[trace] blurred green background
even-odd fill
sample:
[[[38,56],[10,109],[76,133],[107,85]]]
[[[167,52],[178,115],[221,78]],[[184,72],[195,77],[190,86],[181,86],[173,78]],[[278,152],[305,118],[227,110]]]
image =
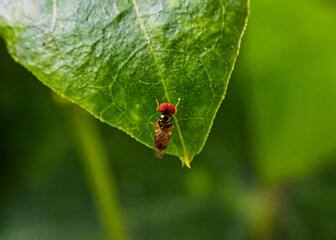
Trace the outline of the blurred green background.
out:
[[[251,2],[251,14],[235,69],[231,78],[226,98],[219,110],[204,150],[192,161],[192,169],[181,168],[178,159],[170,156],[160,160],[153,157],[152,150],[135,141],[122,132],[98,121],[76,106],[61,99],[10,58],[6,51],[4,42],[0,41],[0,202],[0,239],[8,240],[71,239],[109,239],[102,216],[103,216],[88,166],[84,159],[97,149],[108,160],[109,184],[104,190],[119,201],[111,207],[121,212],[121,228],[125,228],[127,239],[336,239],[336,37],[336,3],[331,0],[316,1],[312,0],[278,1],[257,0]],[[93,141],[85,144],[79,140],[85,136]]]

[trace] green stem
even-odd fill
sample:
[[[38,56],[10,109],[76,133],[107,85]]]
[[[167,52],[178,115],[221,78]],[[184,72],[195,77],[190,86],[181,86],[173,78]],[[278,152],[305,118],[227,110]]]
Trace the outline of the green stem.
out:
[[[76,144],[78,148],[81,163],[87,178],[92,196],[94,199],[98,209],[99,209],[102,220],[105,226],[110,239],[122,240],[126,239],[125,231],[122,223],[120,209],[118,201],[118,197],[115,180],[108,163],[108,159],[101,136],[98,133],[98,129],[94,118],[82,110],[76,108],[74,112],[74,126],[77,134],[76,139]]]

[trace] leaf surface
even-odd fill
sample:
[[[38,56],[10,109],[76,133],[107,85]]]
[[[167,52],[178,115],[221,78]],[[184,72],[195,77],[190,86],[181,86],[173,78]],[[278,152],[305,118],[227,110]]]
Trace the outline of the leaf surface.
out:
[[[217,111],[225,95],[228,83],[239,49],[240,42],[246,23],[249,10],[247,0],[225,0],[145,1],[135,0],[131,1],[77,0],[0,0],[0,35],[5,39],[9,51],[13,58],[29,70],[46,85],[61,95],[86,109],[102,121],[122,130],[147,146],[153,147],[154,127],[147,123],[157,121],[156,101],[176,103],[180,97],[181,101],[174,119],[175,129],[172,134],[167,153],[180,157],[188,166],[195,155],[202,150],[210,130]]]

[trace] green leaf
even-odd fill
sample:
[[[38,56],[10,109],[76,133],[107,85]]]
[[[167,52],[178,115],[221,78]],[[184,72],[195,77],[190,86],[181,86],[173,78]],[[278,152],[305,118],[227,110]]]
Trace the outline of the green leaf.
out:
[[[240,41],[246,24],[248,13],[248,0],[189,0],[145,1],[135,0],[131,1],[77,0],[0,0],[0,34],[5,39],[9,51],[13,58],[29,70],[42,82],[61,95],[86,109],[102,121],[122,130],[149,147],[153,147],[154,129],[149,123],[157,121],[156,98],[160,103],[168,101],[175,105],[180,97],[181,101],[174,119],[175,129],[172,134],[167,153],[180,157],[188,166],[193,157],[202,150],[212,125],[216,113],[225,95],[228,83],[239,49]]]

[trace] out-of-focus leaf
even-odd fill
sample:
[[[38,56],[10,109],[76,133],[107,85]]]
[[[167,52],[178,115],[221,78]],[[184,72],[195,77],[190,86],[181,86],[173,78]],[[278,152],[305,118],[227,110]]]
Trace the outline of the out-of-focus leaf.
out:
[[[38,0],[34,1],[12,0],[0,0],[0,35],[5,39],[9,51],[13,58],[28,69],[45,84],[61,95],[85,108],[99,119],[124,131],[147,146],[153,146],[154,130],[149,122],[155,122],[158,117],[155,98],[162,102],[168,101],[176,105],[179,97],[181,101],[174,119],[175,130],[172,135],[168,153],[178,156],[188,164],[203,148],[216,113],[224,97],[232,69],[239,50],[240,40],[245,27],[248,14],[248,0],[166,1],[114,1]]]
[[[240,86],[240,93],[246,106],[246,121],[251,135],[250,140],[258,172],[263,180],[273,182],[280,182],[304,175],[318,169],[331,160],[336,151],[336,67],[336,33],[329,28],[336,25],[335,9],[324,2],[316,2],[311,0],[289,1],[286,4],[264,0],[260,4],[255,2],[254,13],[249,22],[249,27],[242,57],[239,62],[241,71],[236,76]],[[298,15],[299,6],[303,6]]]

